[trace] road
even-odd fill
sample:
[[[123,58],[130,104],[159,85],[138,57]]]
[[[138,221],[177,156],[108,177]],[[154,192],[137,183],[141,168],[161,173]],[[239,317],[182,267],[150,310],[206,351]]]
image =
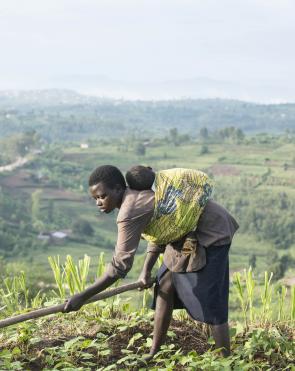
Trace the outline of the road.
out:
[[[25,158],[19,157],[15,162],[8,165],[2,166],[0,166],[0,172],[11,171],[12,171],[17,168],[22,166],[29,161],[27,160],[29,159]]]

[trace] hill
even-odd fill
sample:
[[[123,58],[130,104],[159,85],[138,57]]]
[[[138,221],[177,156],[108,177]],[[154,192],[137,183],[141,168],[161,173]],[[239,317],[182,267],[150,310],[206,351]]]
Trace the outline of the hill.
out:
[[[170,129],[175,128],[182,133],[187,133],[193,137],[197,137],[201,128],[206,127],[212,131],[231,126],[237,127],[248,133],[266,132],[271,133],[281,133],[287,130],[294,131],[295,126],[295,104],[274,104],[264,105],[232,100],[214,99],[194,100],[190,99],[159,101],[131,101],[108,99],[102,99],[78,94],[72,91],[64,90],[43,90],[39,91],[0,92],[0,136],[5,137],[17,132],[35,131],[47,142],[75,141],[80,140],[97,139],[102,136],[106,139],[127,137],[136,132],[140,136],[156,137],[160,134],[168,133]]]
[[[144,154],[138,154],[138,140],[126,139],[109,142],[102,140],[88,142],[88,148],[81,148],[80,143],[54,144],[47,146],[41,153],[33,154],[24,166],[13,171],[0,174],[0,203],[1,207],[0,220],[0,255],[12,262],[19,260],[45,268],[34,270],[45,275],[48,280],[47,256],[58,254],[64,258],[68,253],[79,259],[86,253],[96,257],[103,249],[109,258],[116,241],[115,214],[106,216],[96,213],[95,205],[90,202],[88,193],[87,180],[90,173],[96,166],[110,162],[124,171],[136,163],[151,165],[155,170],[176,167],[188,167],[203,169],[214,179],[215,187],[214,198],[227,208],[238,220],[240,228],[231,248],[231,271],[243,269],[255,260],[256,270],[262,271],[268,268],[275,272],[275,279],[281,278],[288,272],[288,278],[294,277],[294,222],[293,213],[295,201],[294,184],[294,160],[290,155],[294,150],[294,140],[291,135],[271,136],[266,135],[246,136],[241,139],[226,137],[218,142],[213,138],[209,137],[197,142],[190,138],[183,142],[181,134],[173,132],[165,138],[150,140],[144,147]],[[67,240],[56,245],[37,238],[40,232],[52,232],[63,230],[71,231]],[[91,226],[94,234],[81,233],[79,227],[85,223]],[[134,279],[139,272],[135,271],[130,273]],[[144,250],[143,244],[139,250],[141,254]],[[44,280],[40,277],[35,279]]]

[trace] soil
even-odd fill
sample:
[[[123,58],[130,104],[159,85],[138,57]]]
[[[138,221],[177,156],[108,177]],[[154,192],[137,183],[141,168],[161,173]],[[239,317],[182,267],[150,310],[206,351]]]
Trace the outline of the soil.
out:
[[[84,369],[86,364],[81,361],[81,354],[89,355],[93,364],[91,370],[104,369],[113,364],[117,370],[126,370],[130,371],[147,370],[154,366],[164,370],[166,365],[158,357],[156,362],[152,360],[147,364],[142,361],[142,356],[148,353],[149,348],[143,346],[148,338],[152,338],[152,322],[148,319],[138,319],[118,316],[111,319],[94,319],[93,316],[74,314],[63,320],[59,318],[49,318],[30,329],[32,335],[43,339],[29,344],[11,341],[7,337],[7,342],[0,345],[0,352],[3,347],[12,350],[17,346],[23,351],[23,355],[17,357],[22,364],[25,370],[38,371],[45,369],[49,370],[57,363],[67,361],[79,368]],[[169,353],[169,358],[180,348],[183,355],[193,351],[203,354],[212,347],[208,344],[209,326],[190,320],[173,320],[170,326],[167,340],[166,345],[174,344],[174,348]],[[271,365],[270,370],[289,369],[281,368],[283,362],[284,368],[290,360],[290,356],[285,358],[282,352],[275,358],[262,350],[257,349],[257,353],[253,353],[253,359]],[[104,339],[97,342],[98,347],[88,347],[84,350],[75,349],[64,351],[64,343],[81,335],[83,340]],[[126,348],[131,338],[138,333],[143,336],[134,342],[134,346],[127,347],[136,358],[136,366],[125,366],[116,363],[126,356]],[[282,325],[276,328],[289,343],[293,343],[295,334],[294,328]],[[246,330],[235,337],[235,345],[243,346],[248,338],[248,334]],[[173,366],[173,370],[182,371],[187,370],[185,366],[178,364]],[[51,353],[57,352],[55,358],[50,366]],[[110,354],[104,355],[99,353],[105,349],[110,350]],[[159,357],[164,358],[164,352]]]
[[[73,192],[66,190],[57,188],[41,182],[36,184],[31,178],[31,173],[25,170],[21,170],[16,173],[11,175],[6,176],[0,180],[0,185],[10,190],[10,192],[14,192],[18,193],[21,191],[30,194],[37,188],[42,188],[43,192],[44,192],[43,197],[45,199],[72,201],[80,202],[84,201],[85,197],[80,196]]]
[[[98,332],[103,332],[107,337],[117,333],[107,344],[111,350],[110,355],[101,357],[97,353],[97,349],[87,349],[87,353],[92,353],[94,357],[92,361],[97,363],[93,370],[102,367],[106,367],[111,364],[115,364],[121,358],[125,356],[121,350],[126,348],[133,335],[139,332],[144,336],[135,342],[135,347],[128,348],[135,353],[138,347],[144,343],[146,339],[152,336],[152,325],[148,323],[140,323],[140,324],[127,329],[121,332],[117,330],[110,328],[106,331],[98,324],[92,326],[82,335],[86,339],[95,339]],[[181,348],[183,353],[185,354],[193,350],[200,354],[206,352],[210,347],[207,342],[207,336],[204,330],[204,325],[181,321],[173,320],[169,330],[174,332],[175,336],[167,338],[166,345],[175,344],[175,351]],[[63,329],[64,337],[59,337],[56,335],[62,333],[57,329],[55,338],[52,338],[53,332],[46,340],[46,334],[44,333],[43,340],[31,346],[29,351],[30,359],[27,364],[28,370],[34,371],[41,370],[46,366],[44,349],[54,347],[62,347],[65,342],[77,337],[77,333],[75,336],[65,334]],[[139,369],[130,367],[130,370],[134,370]],[[180,366],[179,370],[185,369]],[[150,361],[151,366],[154,363]],[[143,364],[142,367],[148,367]],[[139,353],[139,357],[143,355]]]

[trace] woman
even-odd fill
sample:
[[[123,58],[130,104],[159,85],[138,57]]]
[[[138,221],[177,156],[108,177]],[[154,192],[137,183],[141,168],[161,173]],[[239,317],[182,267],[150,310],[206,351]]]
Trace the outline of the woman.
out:
[[[114,283],[117,279],[125,276],[132,266],[135,252],[142,234],[149,242],[146,259],[139,278],[146,287],[150,284],[151,271],[160,253],[164,251],[164,264],[158,272],[158,280],[155,291],[155,315],[153,343],[147,360],[156,354],[165,338],[174,308],[185,307],[193,318],[212,325],[212,332],[217,348],[223,348],[222,354],[226,356],[230,353],[229,334],[227,321],[228,313],[228,251],[234,233],[238,227],[237,223],[225,209],[209,199],[211,192],[211,184],[206,174],[190,169],[173,169],[154,173],[150,168],[136,167],[130,170],[126,176],[130,186],[137,189],[127,188],[122,173],[115,167],[108,165],[97,168],[91,175],[89,181],[90,192],[100,210],[106,214],[118,207],[119,211],[117,219],[118,237],[114,255],[112,261],[104,275],[84,291],[70,298],[65,307],[65,311],[78,310],[87,299]],[[155,180],[155,192],[150,188]]]

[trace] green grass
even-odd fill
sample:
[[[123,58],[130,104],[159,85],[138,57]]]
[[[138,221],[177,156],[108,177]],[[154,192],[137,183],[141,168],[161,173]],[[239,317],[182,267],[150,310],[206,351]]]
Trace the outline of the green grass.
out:
[[[284,192],[290,197],[295,198],[295,189],[294,182],[295,168],[290,168],[286,171],[282,168],[285,162],[291,163],[290,153],[294,153],[294,144],[253,144],[249,145],[243,144],[208,144],[209,154],[200,155],[201,144],[191,143],[175,147],[171,144],[163,144],[157,147],[147,147],[145,156],[136,156],[130,144],[127,151],[118,151],[118,144],[98,145],[82,151],[79,146],[65,147],[64,152],[64,160],[72,162],[81,166],[85,169],[93,169],[97,166],[106,163],[111,163],[119,167],[124,172],[131,166],[139,163],[151,166],[155,169],[162,169],[174,166],[179,167],[188,167],[206,170],[213,166],[220,166],[221,174],[214,177],[215,185],[222,184],[227,185],[234,191],[235,187],[239,187],[243,179],[252,178],[254,184],[262,183],[254,190],[262,194],[267,191],[277,194]],[[103,243],[99,240],[110,241],[111,249],[106,249],[107,259],[111,259],[112,249],[116,242],[116,212],[112,215],[101,215],[86,190],[79,193],[72,192],[73,197],[79,196],[83,199],[78,202],[55,199],[54,206],[70,218],[67,228],[71,228],[72,223],[79,218],[85,219],[90,222],[95,231],[97,237],[96,246],[71,242],[64,245],[56,246],[52,245],[45,251],[41,248],[36,251],[28,251],[27,261],[31,259],[37,268],[48,269],[47,256],[59,254],[63,259],[69,253],[75,258],[82,257],[85,253],[91,256],[98,256],[103,249]],[[231,250],[231,270],[239,270],[248,267],[249,256],[254,252],[257,257],[257,269],[262,271],[267,268],[266,258],[268,252],[272,245],[265,241],[257,241],[256,236],[244,235],[238,233],[233,242]],[[42,197],[42,208],[46,213],[49,198],[45,188]],[[269,167],[272,172],[263,184],[260,177],[267,172]],[[42,184],[35,187],[24,189],[29,195],[37,188],[42,188]],[[225,169],[228,165],[230,169],[240,172],[240,175],[233,175]],[[294,255],[294,246],[287,251]],[[140,247],[140,252],[144,252],[144,242]],[[266,158],[270,159],[269,163],[264,162]],[[2,173],[0,180],[4,178]],[[17,194],[21,194],[21,188]]]
[[[238,233],[235,236],[231,246],[230,253],[230,266],[232,270],[238,270],[248,268],[249,264],[249,258],[252,253],[255,253],[257,260],[257,270],[266,270],[267,266],[265,261],[266,259],[268,250],[273,247],[272,244],[268,243],[264,241],[258,241],[254,236]]]
[[[230,300],[230,321],[231,355],[227,358],[218,357],[218,350],[214,350],[214,342],[207,326],[191,320],[183,310],[174,312],[172,321],[165,342],[156,356],[148,365],[141,360],[142,354],[147,354],[152,344],[152,323],[153,313],[148,308],[146,299],[135,309],[134,304],[141,296],[132,293],[129,298],[121,296],[99,301],[97,303],[83,306],[79,312],[68,314],[60,314],[21,323],[16,326],[4,327],[0,336],[0,367],[4,370],[33,369],[90,370],[94,368],[100,370],[192,370],[210,370],[214,371],[225,370],[293,370],[290,366],[294,360],[294,337],[295,291],[290,296],[290,291],[283,287],[280,294],[267,273],[264,280],[258,280],[249,269],[246,273],[236,274],[231,285]],[[42,305],[48,306],[64,299],[67,280],[57,274],[56,282],[60,282],[59,299],[52,296],[34,298],[21,302],[19,299],[26,290],[25,278],[16,277],[14,286],[1,288],[1,298],[7,305],[0,314],[1,320],[17,311],[22,313]],[[76,275],[75,288],[80,291],[80,283],[85,282],[85,277],[78,277],[76,268],[71,264],[70,269]],[[8,289],[13,295],[6,296]],[[60,270],[55,266],[55,273]]]

